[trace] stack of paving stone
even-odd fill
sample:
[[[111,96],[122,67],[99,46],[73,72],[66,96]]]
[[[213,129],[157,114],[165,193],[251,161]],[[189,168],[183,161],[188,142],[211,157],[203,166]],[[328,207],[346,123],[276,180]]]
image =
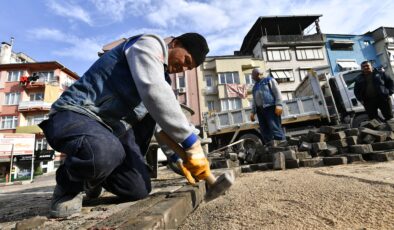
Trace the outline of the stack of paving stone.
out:
[[[259,170],[270,170],[268,169],[281,170],[302,167],[309,167],[328,166],[368,161],[387,161],[394,160],[394,121],[390,121],[383,123],[376,120],[373,120],[362,123],[360,128],[338,128],[334,126],[323,126],[317,131],[311,131],[307,134],[296,137],[288,137],[287,142],[282,142],[274,141],[265,146],[259,146],[254,153],[248,153],[246,160],[249,165],[245,165],[241,167],[242,172],[249,172]]]

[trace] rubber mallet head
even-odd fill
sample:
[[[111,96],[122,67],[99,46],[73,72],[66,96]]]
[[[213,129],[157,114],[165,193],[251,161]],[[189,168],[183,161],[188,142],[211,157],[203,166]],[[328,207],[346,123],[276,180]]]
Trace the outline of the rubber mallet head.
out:
[[[209,186],[205,196],[205,201],[208,202],[213,200],[223,194],[231,187],[235,180],[234,176],[230,172],[226,172],[219,176],[214,183],[210,184],[210,186]]]

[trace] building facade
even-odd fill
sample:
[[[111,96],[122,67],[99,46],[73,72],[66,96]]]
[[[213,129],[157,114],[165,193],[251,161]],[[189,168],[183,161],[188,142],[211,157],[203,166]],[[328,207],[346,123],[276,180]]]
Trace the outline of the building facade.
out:
[[[251,75],[253,68],[261,68],[264,72],[265,70],[264,62],[251,56],[214,56],[206,58],[202,65],[197,68],[200,104],[200,110],[201,114],[245,108],[251,106],[253,81]]]
[[[259,17],[245,37],[240,50],[238,53],[244,55],[251,55],[254,57],[265,61],[265,66],[267,70],[267,74],[270,74],[277,80],[284,99],[291,99],[293,92],[306,75],[308,69],[317,68],[329,72],[328,60],[325,50],[325,43],[323,34],[321,33],[318,21],[321,15],[309,15],[305,16],[291,16]],[[306,35],[309,30],[313,29],[314,26],[317,33]]]
[[[373,31],[367,34],[371,34],[374,39],[374,45],[376,52],[377,55],[381,65],[383,67],[387,74],[394,78],[394,28],[390,27],[380,27]]]
[[[37,167],[41,166],[43,172],[47,172],[55,170],[61,159],[60,153],[55,153],[48,145],[42,131],[38,126],[40,122],[47,118],[51,105],[60,95],[60,94],[79,78],[77,74],[68,69],[61,64],[55,61],[47,62],[19,62],[8,61],[12,55],[8,55],[8,59],[3,57],[3,62],[0,66],[0,133],[28,133],[35,134],[35,163]],[[20,173],[25,171],[31,167],[31,159],[24,156],[14,156],[13,158],[15,169],[15,177]],[[5,176],[4,173],[9,172],[9,168],[10,156],[6,156],[2,155],[0,161],[0,178]]]
[[[328,61],[330,65],[331,70],[331,74],[335,75],[339,72],[344,71],[355,69],[359,69],[362,62],[367,60],[371,62],[374,67],[380,67],[381,65],[379,58],[377,55],[374,45],[374,40],[371,34],[357,35],[351,35],[329,34],[325,34],[326,39],[326,48]]]

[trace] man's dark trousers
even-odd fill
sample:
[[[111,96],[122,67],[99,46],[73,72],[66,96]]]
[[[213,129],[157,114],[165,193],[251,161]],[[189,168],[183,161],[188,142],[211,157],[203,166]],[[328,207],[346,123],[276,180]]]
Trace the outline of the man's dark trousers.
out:
[[[263,139],[263,141],[265,144],[269,142],[274,139],[275,140],[284,140],[285,136],[283,130],[281,126],[281,117],[276,115],[275,112],[275,107],[277,106],[270,106],[265,108],[259,107],[255,108],[257,109],[257,115],[259,123],[260,129]]]
[[[364,100],[364,107],[368,115],[369,119],[375,119],[380,120],[380,118],[378,114],[378,110],[379,108],[381,112],[385,119],[386,120],[393,118],[392,109],[392,105],[390,97],[381,98],[377,97],[378,98],[369,98],[366,100]]]
[[[43,122],[40,125],[44,132],[48,142],[56,151],[67,154],[64,164],[59,167],[56,174],[56,180],[59,185],[70,194],[76,194],[84,190],[84,185],[88,184],[91,187],[101,185],[108,191],[123,198],[130,200],[136,200],[141,199],[147,196],[151,190],[151,185],[149,172],[144,160],[143,153],[145,154],[155,126],[154,120],[148,115],[139,123],[135,125],[118,137],[113,134],[110,130],[95,120],[84,115],[70,111],[62,111],[54,114],[50,119]]]

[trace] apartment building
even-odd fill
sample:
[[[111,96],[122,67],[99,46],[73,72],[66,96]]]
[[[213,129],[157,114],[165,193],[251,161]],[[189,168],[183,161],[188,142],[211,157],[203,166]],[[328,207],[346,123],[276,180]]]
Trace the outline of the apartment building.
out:
[[[371,34],[374,39],[374,46],[378,57],[382,67],[383,67],[387,74],[394,78],[394,28],[392,27],[380,27],[375,30],[366,34]]]
[[[339,72],[344,71],[355,69],[359,69],[362,62],[366,60],[370,61],[374,67],[380,67],[381,64],[374,47],[374,40],[371,34],[357,35],[333,34],[325,34],[326,46],[327,57],[330,64],[331,74],[335,75]]]
[[[279,87],[285,99],[291,99],[293,92],[305,76],[308,69],[314,68],[318,68],[322,71],[330,71],[326,54],[324,37],[320,30],[319,19],[322,15],[303,15],[299,16],[287,16],[259,17],[247,34],[244,39],[240,51],[236,54],[247,55],[251,55],[255,58],[260,59],[265,61],[265,67],[267,70],[267,74],[271,74],[279,83]],[[313,34],[310,33],[313,28],[317,32]]]
[[[253,81],[251,75],[253,68],[260,68],[265,71],[264,62],[251,56],[210,56],[212,57],[207,57],[201,66],[197,68],[200,104],[200,110],[201,114],[245,108],[251,106]]]
[[[42,131],[38,126],[40,122],[47,118],[51,105],[60,95],[63,91],[79,78],[78,75],[56,61],[44,62],[18,62],[4,61],[0,66],[0,133],[30,133],[35,134],[35,161],[37,166],[40,165],[44,172],[54,170],[60,162],[60,153],[55,153],[48,145]],[[18,173],[30,168],[31,159],[24,156],[14,156],[15,165]],[[0,166],[1,172],[8,172],[10,157],[1,155]],[[8,59],[4,58],[3,60],[12,60],[9,54]],[[0,177],[5,173],[1,173]]]

